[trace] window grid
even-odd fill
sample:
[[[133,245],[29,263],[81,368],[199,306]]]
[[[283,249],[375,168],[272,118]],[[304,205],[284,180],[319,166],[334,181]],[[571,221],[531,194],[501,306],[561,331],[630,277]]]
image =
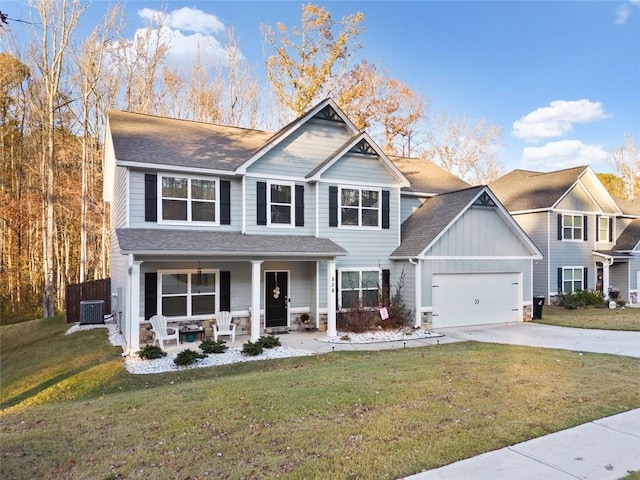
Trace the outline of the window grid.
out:
[[[363,307],[368,308],[377,306],[379,299],[380,270],[346,270],[341,272],[340,287],[340,308],[345,309],[358,308]]]
[[[348,227],[360,227],[379,228],[381,224],[381,210],[380,205],[381,191],[377,190],[354,188],[341,188],[340,193],[340,225]]]
[[[212,224],[217,224],[217,198],[218,184],[217,180],[198,178],[184,177],[162,176],[160,183],[160,196],[161,219],[166,222],[192,222]]]
[[[168,317],[188,317],[214,314],[216,310],[217,283],[217,272],[212,270],[200,271],[159,272],[160,305],[158,310]]]
[[[293,226],[293,212],[294,208],[293,197],[293,184],[277,184],[273,183],[268,186],[269,197],[268,201],[269,205],[269,225]]]
[[[598,234],[598,238],[600,242],[609,242],[609,217],[600,217],[598,221],[598,227],[599,231]]]
[[[584,217],[580,215],[563,215],[563,240],[583,240],[583,223]]]
[[[563,275],[562,283],[563,287],[563,293],[570,293],[579,291],[584,289],[583,282],[584,276],[584,271],[583,267],[563,267],[562,273]]]

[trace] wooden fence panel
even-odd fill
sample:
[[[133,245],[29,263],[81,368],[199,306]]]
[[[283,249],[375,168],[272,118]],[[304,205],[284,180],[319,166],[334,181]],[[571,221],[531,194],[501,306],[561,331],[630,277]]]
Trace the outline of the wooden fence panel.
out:
[[[80,302],[87,300],[104,300],[105,304],[104,311],[107,315],[111,310],[111,280],[109,278],[77,284],[66,284],[66,319],[67,323],[75,323],[80,321]]]

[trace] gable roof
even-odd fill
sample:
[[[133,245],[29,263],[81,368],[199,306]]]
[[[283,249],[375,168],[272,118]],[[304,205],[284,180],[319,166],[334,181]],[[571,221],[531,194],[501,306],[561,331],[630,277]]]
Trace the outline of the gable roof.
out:
[[[395,156],[389,156],[390,159],[409,181],[410,185],[407,190],[417,194],[429,196],[450,192],[467,188],[472,185],[454,175],[431,161],[424,159]]]
[[[246,173],[247,168],[249,167],[265,154],[296,131],[312,118],[323,118],[342,123],[354,134],[358,133],[357,128],[346,115],[331,98],[327,98],[281,129],[256,151],[253,154],[248,160],[238,167],[238,173]]]
[[[625,215],[634,216],[640,216],[640,200],[631,200],[621,199],[616,197],[612,197],[620,209]]]
[[[511,229],[519,235],[527,246],[533,258],[542,258],[542,254],[520,226],[516,223],[488,186],[475,186],[467,189],[436,195],[425,200],[401,226],[401,245],[391,254],[391,258],[414,258],[423,255],[457,220],[469,207],[477,201],[487,200],[494,203]]]
[[[116,233],[122,254],[173,255],[203,255],[250,256],[270,257],[281,256],[330,257],[347,254],[347,251],[329,239],[318,238],[313,236],[287,235],[254,235],[237,232],[204,231],[199,230],[117,229]]]
[[[640,243],[640,218],[637,218],[632,221],[618,237],[615,245],[613,250],[620,251],[631,251],[637,249]]]
[[[272,137],[272,133],[256,130],[162,117],[123,111],[109,110],[107,114],[109,129],[113,143],[114,154],[119,164],[128,163],[200,168],[232,172]]]
[[[489,184],[491,189],[510,212],[552,208],[566,194],[588,167],[582,166],[551,172],[539,172],[523,170],[515,170],[510,172]]]
[[[371,138],[367,133],[363,131],[351,138],[341,146],[329,157],[310,172],[305,178],[309,181],[319,181],[323,172],[324,172],[337,162],[342,157],[362,143],[374,152],[380,160],[393,174],[397,176],[403,187],[409,186],[409,182],[403,174],[390,159]]]

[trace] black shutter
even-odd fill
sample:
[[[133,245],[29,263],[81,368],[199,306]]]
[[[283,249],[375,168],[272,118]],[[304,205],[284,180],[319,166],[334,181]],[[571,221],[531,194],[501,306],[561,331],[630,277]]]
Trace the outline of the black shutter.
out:
[[[304,226],[304,185],[295,185],[295,226]]]
[[[600,221],[601,217],[600,215],[596,215],[595,220],[595,226],[596,242],[600,241],[600,237],[599,239],[600,233]]]
[[[266,182],[257,182],[257,225],[267,225],[267,199]]]
[[[226,180],[220,180],[220,225],[231,225],[230,210],[230,181]]]
[[[583,218],[583,240],[586,241],[588,240],[588,217],[586,214]]]
[[[563,237],[563,224],[562,219],[563,221],[563,216],[562,214],[558,214],[557,219],[557,239],[562,241]]]
[[[557,272],[557,289],[558,293],[562,293],[563,289],[562,268],[560,267],[558,267]]]
[[[152,316],[157,314],[157,272],[150,272],[145,274],[145,279],[144,312],[144,316],[145,320],[149,320]]]
[[[613,242],[613,217],[610,217],[609,220],[609,236],[608,240],[609,242]]]
[[[389,211],[390,207],[389,202],[390,204],[390,194],[388,190],[382,190],[382,229],[389,229],[390,227]]]
[[[583,290],[588,290],[588,269],[586,266],[583,270]]]
[[[220,293],[219,306],[221,311],[231,311],[231,294],[230,275],[230,271],[220,271]]]
[[[329,186],[329,227],[338,227],[338,187],[334,186]]]
[[[383,304],[388,305],[390,301],[390,294],[391,290],[390,279],[390,270],[386,269],[382,269],[382,300]]]
[[[150,222],[157,222],[157,174],[145,174],[145,221]]]

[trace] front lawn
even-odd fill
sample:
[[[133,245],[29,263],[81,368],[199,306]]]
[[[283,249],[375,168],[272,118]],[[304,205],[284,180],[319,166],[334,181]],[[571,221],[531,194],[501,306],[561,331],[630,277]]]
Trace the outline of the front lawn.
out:
[[[376,352],[349,352],[248,363],[154,375],[128,375],[124,370],[118,349],[108,346],[105,330],[87,331],[64,337],[66,325],[50,320],[21,325],[0,327],[2,346],[2,434],[0,438],[0,478],[82,479],[211,478],[398,478],[599,418],[640,407],[640,360],[623,357],[471,342]],[[14,342],[6,353],[7,340]]]
[[[640,308],[618,308],[614,309],[593,307],[576,309],[572,310],[557,306],[550,306],[544,305],[541,319],[535,322],[551,325],[580,328],[613,330],[640,331]]]

